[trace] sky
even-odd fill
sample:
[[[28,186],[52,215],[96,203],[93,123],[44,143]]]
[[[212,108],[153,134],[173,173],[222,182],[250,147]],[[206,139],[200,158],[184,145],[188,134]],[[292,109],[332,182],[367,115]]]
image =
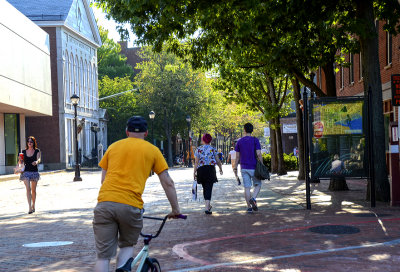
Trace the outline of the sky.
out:
[[[120,37],[119,34],[116,29],[116,25],[117,25],[114,20],[107,20],[105,15],[102,10],[92,5],[92,8],[95,16],[98,21],[98,26],[101,26],[105,28],[109,31],[109,35],[108,36],[109,38],[114,40],[115,42],[120,41]],[[128,40],[128,47],[133,47],[133,40],[131,37],[129,42]],[[130,32],[130,37],[134,36],[132,32]]]

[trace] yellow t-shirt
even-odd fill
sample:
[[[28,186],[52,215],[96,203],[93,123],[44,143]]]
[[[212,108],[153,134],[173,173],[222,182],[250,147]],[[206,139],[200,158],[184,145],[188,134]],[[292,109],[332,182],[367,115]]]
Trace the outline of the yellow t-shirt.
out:
[[[107,171],[105,178],[99,192],[98,202],[111,201],[130,205],[142,209],[143,205],[142,195],[144,190],[146,181],[152,169],[155,173],[159,174],[169,168],[163,156],[157,147],[142,139],[130,137],[116,142],[110,145],[99,164],[100,167]]]

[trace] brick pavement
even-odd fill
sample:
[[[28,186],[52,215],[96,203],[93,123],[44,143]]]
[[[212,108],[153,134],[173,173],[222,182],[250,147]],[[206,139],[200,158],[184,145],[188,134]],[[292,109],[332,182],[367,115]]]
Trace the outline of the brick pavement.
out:
[[[312,211],[305,209],[305,188],[303,182],[297,181],[295,171],[281,177],[273,176],[271,182],[265,183],[261,194],[258,198],[259,212],[252,214],[245,214],[242,188],[236,185],[230,166],[224,166],[224,173],[213,192],[213,215],[207,217],[203,212],[203,203],[201,198],[197,201],[192,201],[190,192],[192,177],[192,169],[172,169],[170,173],[176,184],[182,212],[188,215],[188,220],[169,220],[160,236],[151,242],[151,254],[160,260],[164,271],[397,271],[400,264],[399,240],[400,236],[400,209],[378,202],[377,208],[371,209],[368,202],[364,201],[366,184],[363,180],[348,180],[350,191],[332,193],[327,190],[328,182],[323,181],[312,189]],[[58,172],[42,176],[38,186],[38,197],[35,213],[28,216],[24,185],[15,179],[0,182],[0,271],[92,271],[95,255],[91,224],[92,214],[100,184],[100,171],[83,171],[83,182],[72,182],[74,172]],[[157,178],[153,176],[149,180],[144,195],[146,214],[160,216],[168,213],[169,207]],[[309,227],[336,224],[356,228],[359,232],[352,234],[322,234],[309,231]],[[50,241],[72,241],[71,245],[35,248],[23,247],[24,244]],[[145,230],[155,229],[155,222],[145,222]],[[140,241],[137,248],[141,247]]]

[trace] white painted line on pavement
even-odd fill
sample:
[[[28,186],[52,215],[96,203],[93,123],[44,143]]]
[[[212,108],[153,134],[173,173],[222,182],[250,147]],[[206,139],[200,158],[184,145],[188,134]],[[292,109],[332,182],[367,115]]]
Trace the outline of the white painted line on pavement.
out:
[[[45,247],[58,246],[69,245],[74,243],[71,241],[52,241],[50,242],[40,242],[36,243],[24,244],[23,247],[30,247],[34,248],[39,247]]]
[[[366,244],[358,246],[352,246],[340,248],[321,250],[306,252],[302,252],[294,254],[283,255],[279,256],[271,257],[260,258],[249,260],[237,262],[231,262],[212,264],[199,267],[194,267],[186,269],[176,270],[169,272],[181,272],[196,271],[200,271],[219,267],[228,266],[232,266],[251,263],[266,261],[270,261],[288,258],[299,257],[304,256],[321,254],[335,252],[350,250],[360,249],[373,247],[386,246],[390,246],[400,244],[400,239],[396,239],[389,241],[380,243],[376,243]]]

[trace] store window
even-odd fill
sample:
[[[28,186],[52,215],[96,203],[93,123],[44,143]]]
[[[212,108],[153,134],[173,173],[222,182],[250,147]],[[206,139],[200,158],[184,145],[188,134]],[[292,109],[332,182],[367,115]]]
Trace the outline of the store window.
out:
[[[19,124],[19,114],[4,114],[4,121],[5,143],[5,166],[12,166],[16,165],[17,161],[17,157],[20,150],[20,142],[19,133],[20,129]]]

